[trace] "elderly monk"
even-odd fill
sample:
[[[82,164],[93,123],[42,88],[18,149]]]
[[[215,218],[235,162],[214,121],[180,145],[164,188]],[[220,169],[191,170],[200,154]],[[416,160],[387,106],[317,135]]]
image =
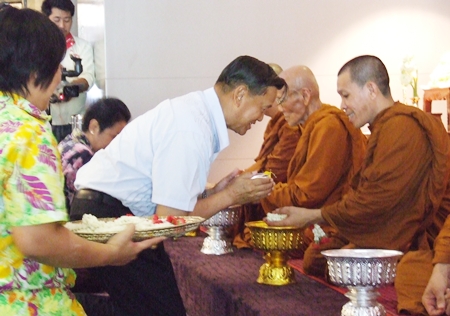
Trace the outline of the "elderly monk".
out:
[[[338,201],[348,189],[350,179],[360,168],[365,152],[366,138],[361,131],[352,125],[343,111],[336,107],[325,104],[320,101],[319,87],[315,77],[311,70],[305,66],[295,66],[284,71],[279,75],[288,83],[288,90],[279,106],[286,120],[290,126],[302,126],[302,134],[288,168],[287,181],[277,184],[272,193],[260,201],[266,213],[280,207],[290,205],[308,207],[321,207]],[[318,249],[316,244],[311,244],[313,238],[310,229],[305,230],[304,247],[296,256],[302,256],[304,248],[308,247],[304,257],[304,269],[309,274],[322,274],[326,261],[318,250],[343,246],[348,242],[336,234],[335,230],[326,225],[322,228],[331,235],[327,245],[321,245]]]
[[[278,103],[274,101],[274,104],[263,113],[271,118],[268,123],[264,132],[263,143],[254,164],[245,170],[258,172],[271,171],[274,175],[273,179],[275,183],[286,181],[288,165],[296,147],[299,138],[301,134],[301,128],[298,126],[291,127],[286,121],[282,112],[278,110]],[[239,220],[232,234],[234,238],[233,244],[238,248],[244,248],[251,247],[250,243],[251,237],[249,229],[245,227],[245,223],[254,220],[261,220],[265,215],[264,211],[259,203],[247,204],[242,206]],[[274,63],[268,63],[278,76],[282,72],[282,68],[278,65]]]
[[[450,172],[450,147],[449,138],[441,122],[432,116],[414,107],[404,105],[394,101],[391,95],[387,70],[381,60],[375,56],[358,56],[346,63],[338,73],[337,88],[342,100],[342,107],[355,127],[361,127],[368,123],[371,131],[366,154],[361,171],[351,180],[351,188],[341,200],[333,204],[317,209],[290,207],[279,209],[277,213],[289,214],[285,220],[267,223],[271,225],[289,225],[304,226],[325,221],[334,227],[357,248],[379,248],[400,250],[406,252],[399,264],[395,283],[398,300],[398,311],[416,314],[426,313],[420,300],[425,286],[421,280],[430,269],[418,270],[418,267],[423,267],[431,264],[431,258],[427,257],[431,252],[432,243],[450,210],[450,192],[448,187]]]

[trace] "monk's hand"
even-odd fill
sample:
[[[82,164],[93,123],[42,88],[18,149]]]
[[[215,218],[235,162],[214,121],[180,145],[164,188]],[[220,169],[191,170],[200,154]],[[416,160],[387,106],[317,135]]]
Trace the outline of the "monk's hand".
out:
[[[442,315],[445,311],[448,315],[450,311],[448,300],[446,303],[445,294],[447,289],[449,285],[450,275],[450,264],[437,263],[434,267],[433,271],[426,288],[422,297],[422,302],[430,316],[435,316]]]
[[[288,216],[284,219],[279,221],[268,221],[266,216],[263,220],[270,226],[284,226],[305,227],[310,225],[316,223],[323,221],[320,209],[308,209],[299,207],[291,206],[287,206],[275,210],[271,213],[280,214],[285,214]]]
[[[111,237],[107,243],[107,245],[111,247],[110,249],[113,255],[111,261],[109,265],[117,266],[124,265],[137,258],[138,254],[143,250],[149,248],[155,248],[157,244],[166,239],[165,237],[157,237],[149,239],[139,242],[133,242],[132,238],[135,231],[135,227],[133,224],[129,224],[124,231],[118,233]]]
[[[250,172],[244,172],[238,176],[233,179],[225,189],[235,205],[240,205],[257,201],[268,196],[272,191],[274,184],[273,180],[270,178],[259,178],[251,179],[254,174]]]

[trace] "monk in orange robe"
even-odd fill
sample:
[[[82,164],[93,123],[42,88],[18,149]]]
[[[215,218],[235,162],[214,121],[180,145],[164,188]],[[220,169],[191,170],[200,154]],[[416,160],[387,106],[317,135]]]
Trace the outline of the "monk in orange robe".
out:
[[[267,198],[260,200],[266,214],[279,207],[291,205],[315,208],[332,203],[340,199],[348,189],[349,180],[357,171],[360,167],[365,153],[366,138],[361,131],[352,125],[343,111],[334,106],[323,104],[320,99],[319,88],[315,76],[309,68],[304,66],[295,66],[281,73],[280,76],[284,78],[288,85],[288,92],[280,107],[289,125],[293,126],[302,125],[302,134],[288,168],[287,175],[287,180],[277,184],[271,194]],[[340,247],[346,244],[346,240],[338,236],[335,231],[328,226],[322,227],[330,236],[329,242],[336,247]],[[303,251],[309,246],[313,238],[308,228],[305,232],[303,244],[304,248],[292,255],[299,257],[303,256]],[[314,255],[314,260],[304,259],[304,270],[312,274],[316,264]],[[323,267],[327,261],[320,255]]]
[[[398,311],[416,314],[426,313],[421,298],[426,282],[422,280],[428,278],[431,272],[431,255],[432,244],[450,211],[450,140],[440,120],[414,107],[404,105],[394,101],[390,92],[388,73],[383,63],[376,56],[358,56],[346,63],[339,72],[337,87],[342,99],[342,107],[355,127],[360,127],[368,123],[371,131],[366,154],[361,170],[352,180],[350,189],[342,199],[334,204],[325,206],[320,209],[308,209],[293,207],[280,208],[277,213],[289,214],[286,219],[276,222],[268,222],[269,225],[291,225],[304,226],[325,221],[330,224],[350,242],[351,247],[362,248],[377,248],[402,250],[405,254],[399,262],[395,284],[398,300]],[[417,267],[426,267],[418,271]]]

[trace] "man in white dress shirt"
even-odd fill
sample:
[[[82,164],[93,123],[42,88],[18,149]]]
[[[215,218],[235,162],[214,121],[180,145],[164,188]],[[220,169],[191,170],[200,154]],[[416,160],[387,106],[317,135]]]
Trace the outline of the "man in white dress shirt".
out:
[[[115,139],[103,150],[98,151],[94,157],[78,171],[75,185],[78,191],[71,206],[71,219],[78,219],[85,213],[91,213],[99,217],[115,217],[130,213],[138,216],[159,215],[194,215],[206,218],[229,206],[257,201],[271,192],[274,183],[269,179],[251,179],[252,173],[241,173],[237,169],[211,189],[205,190],[209,168],[219,152],[229,145],[228,128],[243,136],[250,129],[252,124],[263,119],[265,110],[270,107],[286,85],[285,81],[277,76],[270,66],[250,56],[241,56],[232,61],[224,70],[213,87],[204,91],[199,91],[166,101],[129,123]],[[178,291],[170,262],[161,244],[157,250],[147,251],[132,264],[119,269],[112,267],[94,270],[102,279],[106,289],[119,310],[131,315],[184,315],[184,309]]]

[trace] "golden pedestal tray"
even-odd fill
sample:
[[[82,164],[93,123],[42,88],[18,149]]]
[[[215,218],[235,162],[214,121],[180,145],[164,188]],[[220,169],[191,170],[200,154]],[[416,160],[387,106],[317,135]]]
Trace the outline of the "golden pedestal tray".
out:
[[[257,282],[263,284],[280,286],[295,283],[295,277],[294,270],[286,263],[289,258],[287,252],[291,250],[299,249],[302,244],[302,229],[298,227],[278,227],[268,226],[264,221],[255,221],[244,224],[250,229],[252,242],[256,248],[265,252],[264,257],[266,261],[260,268]]]

